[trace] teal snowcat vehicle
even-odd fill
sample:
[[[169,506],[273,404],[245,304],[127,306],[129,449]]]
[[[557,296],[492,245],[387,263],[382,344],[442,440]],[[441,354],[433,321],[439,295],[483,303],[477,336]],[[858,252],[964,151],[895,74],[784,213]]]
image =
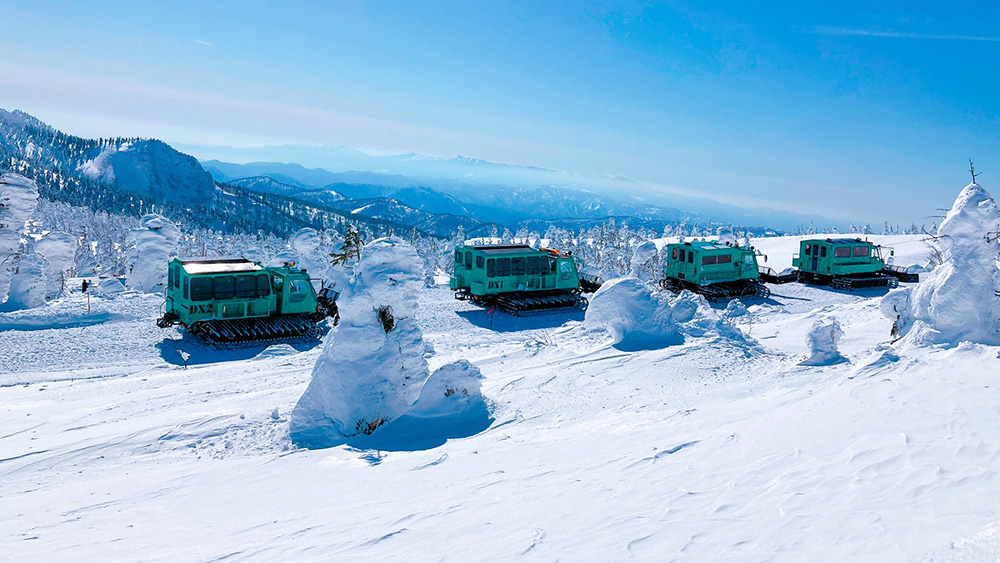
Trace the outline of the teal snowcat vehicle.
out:
[[[570,307],[585,308],[588,302],[581,294],[581,278],[578,272],[576,260],[571,254],[547,249],[536,249],[526,245],[494,245],[476,246],[464,245],[455,248],[453,273],[450,280],[450,287],[455,293],[456,299],[467,300],[486,306],[495,306],[505,312],[516,315],[529,311]]]
[[[839,289],[852,290],[861,288],[884,287],[893,288],[898,285],[898,279],[906,273],[887,269],[881,253],[882,247],[860,239],[829,239],[805,239],[800,242],[800,252],[793,255],[793,266],[797,269],[799,282],[820,285],[827,285]]]
[[[185,259],[175,258],[168,263],[168,283],[164,315],[156,323],[162,329],[179,324],[198,336],[217,342],[228,342],[291,338],[318,334],[318,323],[331,316],[335,325],[339,318],[336,302],[337,293],[326,287],[317,294],[305,269],[294,268],[294,262],[280,267],[266,267],[242,258],[213,258]]]
[[[747,296],[769,297],[771,291],[759,280],[759,270],[756,251],[752,248],[726,243],[702,241],[698,242],[671,243],[667,247],[667,258],[663,268],[664,276],[660,282],[661,287],[668,290],[678,292],[685,289],[704,295],[709,301],[718,301]]]

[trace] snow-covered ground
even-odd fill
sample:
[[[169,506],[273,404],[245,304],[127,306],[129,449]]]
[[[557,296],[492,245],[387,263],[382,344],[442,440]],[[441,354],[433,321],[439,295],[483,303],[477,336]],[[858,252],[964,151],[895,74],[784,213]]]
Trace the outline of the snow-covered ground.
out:
[[[75,293],[36,309],[0,314],[0,548],[11,561],[73,560],[170,561],[475,561],[522,560],[609,561],[630,558],[657,561],[984,561],[997,559],[1000,479],[1000,347],[966,344],[950,347],[888,346],[891,323],[879,313],[880,291],[853,293],[789,284],[773,287],[770,300],[747,300],[747,311],[716,309],[751,338],[749,343],[712,333],[664,347],[626,348],[584,325],[581,311],[514,318],[457,302],[442,285],[421,291],[417,322],[434,353],[427,356],[430,370],[466,358],[483,372],[482,392],[492,408],[493,424],[477,435],[418,451],[366,451],[343,446],[319,450],[296,449],[289,439],[289,413],[305,390],[322,345],[305,342],[217,350],[176,331],[155,329],[162,299],[132,291],[104,300]],[[847,361],[823,366],[801,365],[811,354],[806,337],[818,317],[837,321],[843,333],[835,345]],[[870,237],[896,247],[896,264],[925,263],[928,248],[916,237]],[[755,240],[771,264],[797,250],[797,238]]]

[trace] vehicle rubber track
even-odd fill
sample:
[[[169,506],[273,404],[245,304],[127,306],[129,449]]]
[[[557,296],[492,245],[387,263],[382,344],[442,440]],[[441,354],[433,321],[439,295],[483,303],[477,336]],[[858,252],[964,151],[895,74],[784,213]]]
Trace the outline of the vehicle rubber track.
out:
[[[587,299],[575,292],[561,291],[547,291],[545,292],[517,292],[505,294],[498,296],[495,305],[502,311],[517,316],[527,312],[558,309],[569,308],[585,309],[588,303]]]
[[[660,287],[673,292],[679,292],[685,289],[705,296],[708,301],[717,302],[743,297],[759,297],[765,299],[771,295],[768,287],[758,281],[745,280],[736,282],[726,282],[701,286],[681,280],[670,278],[663,278],[660,282]]]
[[[859,276],[835,276],[830,283],[830,286],[837,289],[850,290],[869,288],[882,288],[880,287],[894,288],[898,286],[898,280],[894,277],[880,273],[876,274]]]
[[[320,332],[316,322],[307,315],[288,315],[243,319],[202,321],[194,324],[189,328],[192,332],[199,336],[217,343],[258,341],[262,340],[285,339],[309,336],[318,336]]]
[[[813,274],[800,271],[798,277],[800,283],[816,285],[827,285],[833,288],[850,291],[867,288],[894,288],[898,286],[898,280],[894,277],[879,272],[846,276],[832,276]]]

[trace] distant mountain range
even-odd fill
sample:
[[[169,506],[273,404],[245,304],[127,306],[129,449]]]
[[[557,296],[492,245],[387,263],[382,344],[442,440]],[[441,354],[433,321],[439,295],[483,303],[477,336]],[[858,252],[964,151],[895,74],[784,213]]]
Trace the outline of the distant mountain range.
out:
[[[592,219],[611,216],[631,217],[652,222],[677,222],[725,224],[791,229],[814,222],[837,227],[840,222],[817,215],[804,215],[763,207],[749,208],[722,203],[708,197],[694,197],[665,192],[642,183],[619,177],[589,177],[538,167],[504,164],[463,157],[437,158],[411,153],[395,155],[372,155],[348,147],[287,145],[274,147],[236,148],[201,147],[201,154],[221,155],[216,159],[202,161],[217,180],[264,175],[304,187],[317,188],[336,183],[359,184],[389,188],[425,187],[451,197],[468,210],[472,217],[485,221],[509,222],[527,219]],[[419,200],[402,200],[406,205],[415,205]]]
[[[712,214],[667,205],[632,182],[617,178],[600,179],[598,188],[589,189],[587,179],[548,169],[501,164],[461,157],[438,159],[413,154],[377,156],[341,147],[298,147],[305,163],[321,159],[346,168],[337,171],[295,163],[259,162],[236,164],[213,159],[200,162],[159,140],[131,138],[87,139],[64,134],[24,112],[0,110],[0,171],[13,170],[35,178],[44,197],[113,213],[137,215],[156,211],[187,225],[228,231],[288,234],[301,227],[332,228],[351,222],[375,234],[413,231],[447,238],[461,226],[469,236],[487,235],[494,230],[528,228],[542,232],[549,225],[577,229],[590,227],[612,217],[635,228],[642,226],[659,231],[667,224],[699,223],[703,230],[723,223],[760,230],[807,224],[810,218],[763,209],[750,210],[688,197],[691,207],[712,210]]]

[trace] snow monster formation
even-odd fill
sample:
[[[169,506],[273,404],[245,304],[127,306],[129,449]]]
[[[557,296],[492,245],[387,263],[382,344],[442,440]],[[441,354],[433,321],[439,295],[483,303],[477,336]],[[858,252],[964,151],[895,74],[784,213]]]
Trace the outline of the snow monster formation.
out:
[[[806,336],[806,344],[811,356],[800,363],[801,365],[814,366],[825,366],[837,364],[848,360],[839,353],[838,344],[844,333],[838,321],[833,317],[826,318],[822,317],[816,320]]]
[[[587,309],[583,329],[608,332],[616,348],[628,351],[656,349],[683,343],[687,337],[724,338],[743,347],[755,346],[754,342],[739,330],[728,323],[714,310],[702,296],[686,291],[676,295],[654,289],[634,276],[608,281],[593,296]]]
[[[279,267],[286,263],[295,263],[297,267],[307,270],[313,278],[317,279],[324,274],[329,265],[329,257],[330,249],[323,249],[323,241],[319,232],[312,228],[305,227],[295,232],[290,239],[290,247],[279,251],[274,257],[267,261],[268,266]],[[314,280],[314,285],[319,289],[318,282]]]
[[[46,281],[46,299],[53,299],[59,296],[66,287],[66,283],[71,271],[75,268],[75,260],[79,245],[78,240],[69,233],[54,231],[44,235],[34,245],[35,251],[45,259],[44,277]]]
[[[1000,288],[1000,270],[998,264],[1000,249],[996,234],[1000,227],[1000,211],[991,195],[975,182],[964,188],[938,229],[937,243],[940,247],[943,261],[931,273],[923,275],[919,284],[895,290],[884,297],[880,306],[882,313],[895,323],[893,336],[910,342],[949,345],[965,341],[987,344],[1000,344],[1000,297],[996,293]]]
[[[15,289],[19,292],[34,286],[25,276],[36,269],[30,266],[41,259],[25,251],[21,241],[25,224],[34,212],[38,201],[38,188],[34,181],[18,174],[8,173],[0,176],[0,305],[4,305],[12,296],[17,303],[7,303],[5,308],[23,308],[22,302],[37,302],[34,296],[11,295],[13,278],[20,277]],[[20,274],[20,263],[24,261],[28,271],[24,275]]]
[[[127,277],[127,288],[145,293],[161,292],[166,288],[167,278],[167,262],[176,255],[178,243],[181,234],[178,228],[169,220],[157,214],[147,214],[140,219],[140,228],[131,230],[127,238],[130,248],[130,265]]]
[[[420,449],[437,445],[449,438],[473,435],[489,426],[490,416],[480,390],[481,373],[465,360],[448,364],[430,374],[426,357],[427,348],[415,318],[419,293],[424,284],[424,274],[421,260],[412,246],[396,236],[373,241],[365,246],[352,278],[342,292],[339,301],[342,322],[330,333],[313,371],[311,382],[291,413],[290,432],[293,442],[302,447],[319,448],[344,444],[388,450]]]

